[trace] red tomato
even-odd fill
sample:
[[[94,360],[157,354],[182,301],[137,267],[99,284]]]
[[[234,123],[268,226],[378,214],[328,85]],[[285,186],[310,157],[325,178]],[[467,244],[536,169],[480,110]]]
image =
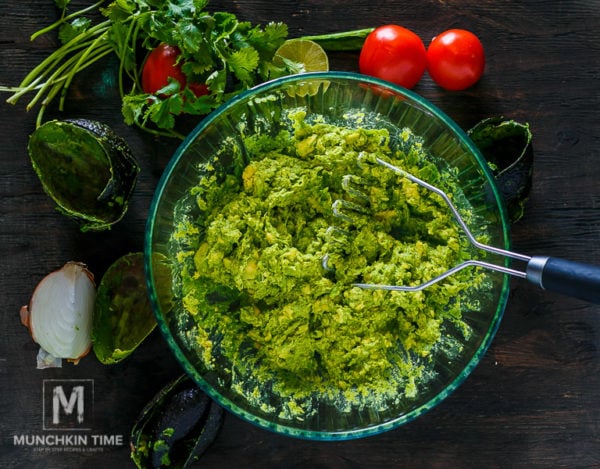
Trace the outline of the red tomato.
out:
[[[179,82],[182,87],[185,85],[186,79],[181,69],[180,65],[176,63],[180,53],[179,48],[162,43],[150,52],[143,66],[141,79],[143,91],[152,95],[162,88],[168,85],[169,76]]]
[[[180,83],[181,88],[185,87],[187,82],[186,77],[181,68],[181,64],[176,62],[181,52],[178,47],[162,43],[150,52],[143,66],[141,79],[143,92],[153,94],[169,84],[168,78],[172,78]],[[190,83],[189,87],[194,93],[197,96],[208,94],[209,90],[205,84],[195,83]]]
[[[209,90],[207,85],[203,83],[197,83],[193,82],[188,85],[189,88],[195,95],[197,97],[209,94]]]
[[[361,50],[359,61],[359,68],[361,73],[386,80],[407,88],[412,88],[420,79],[426,68],[426,49],[420,38],[410,30],[396,25],[385,25],[377,28],[368,35]]]
[[[483,47],[477,36],[468,31],[460,29],[450,29],[433,38],[427,50],[427,65],[429,74],[438,85],[447,90],[463,90],[473,85],[480,79],[485,67],[485,56]]]

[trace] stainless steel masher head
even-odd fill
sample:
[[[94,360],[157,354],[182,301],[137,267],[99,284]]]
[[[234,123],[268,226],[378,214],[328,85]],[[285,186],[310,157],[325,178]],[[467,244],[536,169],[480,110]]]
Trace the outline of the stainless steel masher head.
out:
[[[358,283],[352,285],[362,288],[412,292],[422,290],[465,268],[473,266],[481,267],[525,279],[542,288],[594,303],[600,305],[600,266],[593,265],[547,256],[528,256],[482,243],[477,240],[461,216],[459,211],[445,192],[408,172],[379,158],[374,158],[377,164],[425,188],[441,197],[471,244],[478,249],[525,263],[525,268],[521,270],[476,259],[469,259],[433,278],[421,284],[412,286]],[[337,218],[346,222],[353,222],[353,213],[366,213],[362,205],[345,199],[336,199],[332,205],[333,214]],[[354,199],[365,200],[369,198],[352,182],[359,181],[364,182],[364,179],[356,175],[345,175],[341,186]],[[329,271],[327,254],[323,260],[323,267]],[[330,226],[329,231],[345,231],[337,226]]]

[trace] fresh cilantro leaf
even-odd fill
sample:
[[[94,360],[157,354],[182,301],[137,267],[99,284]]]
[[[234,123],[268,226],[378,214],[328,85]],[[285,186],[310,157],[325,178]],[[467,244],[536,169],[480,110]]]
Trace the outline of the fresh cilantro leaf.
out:
[[[266,81],[272,79],[281,77],[286,75],[290,73],[285,65],[281,67],[277,66],[273,62],[269,61],[261,61],[259,65],[258,72],[261,78]]]
[[[59,39],[62,44],[66,44],[79,35],[87,30],[91,24],[91,20],[87,18],[83,17],[79,17],[74,19],[71,23],[65,23],[60,26],[59,31]]]
[[[260,54],[262,59],[270,60],[275,52],[287,38],[288,34],[287,24],[281,23],[270,22],[263,29],[256,27],[249,31],[247,42],[257,49]]]
[[[121,108],[125,123],[128,125],[133,125],[141,122],[144,116],[144,111],[151,99],[158,100],[157,98],[147,94],[129,94],[122,97],[122,108]]]
[[[167,100],[169,107],[169,112],[172,116],[176,116],[181,114],[183,109],[183,102],[184,102],[182,94],[176,93],[168,98]]]
[[[234,14],[225,12],[215,12],[213,16],[215,23],[215,27],[216,35],[213,39],[216,41],[227,38],[235,31],[239,28],[240,30],[244,28],[245,23],[240,23]]]
[[[180,90],[180,83],[177,81],[171,78],[168,79],[168,84],[162,88],[155,93],[159,96],[170,96],[175,94],[179,92]]]
[[[172,107],[171,98],[158,102],[150,106],[148,110],[148,116],[152,122],[160,128],[165,129],[170,129],[174,128],[175,124],[175,118],[173,114],[171,109]]]
[[[304,73],[306,72],[305,67],[303,63],[293,61],[289,59],[282,57],[281,58],[285,65],[287,70],[288,70],[288,74],[297,74]]]
[[[192,91],[188,89],[185,89],[183,97],[183,106],[181,110],[182,113],[193,115],[205,115],[212,111],[216,106],[214,98],[209,95],[205,95],[196,97]]]
[[[197,11],[201,11],[205,9],[207,6],[209,2],[208,0],[193,0],[193,2],[194,6]]]
[[[184,18],[187,16],[189,17],[194,12],[189,11],[189,2],[185,2],[178,3],[180,2],[168,2],[169,8],[170,13],[173,18]]]
[[[171,0],[166,2],[166,6],[170,15],[177,19],[192,18],[198,13],[202,11],[207,6],[208,2],[204,0],[200,1],[196,0]]]
[[[54,2],[57,7],[58,8],[64,11],[67,7],[71,1],[72,0],[54,0]]]
[[[131,15],[135,13],[138,8],[138,4],[134,1],[130,0],[118,0],[113,2],[105,8],[100,8],[101,14],[111,20],[115,24],[127,20]]]
[[[234,52],[228,57],[228,66],[238,80],[239,80],[247,86],[253,86],[253,77],[252,72],[254,72],[258,66],[260,57],[255,48],[247,47]]]
[[[227,73],[226,69],[223,69],[215,71],[207,78],[206,83],[212,93],[217,93],[222,94],[225,90],[227,82]]]
[[[213,60],[213,58],[207,46],[206,48],[202,50],[195,54],[192,60],[185,61],[182,65],[182,70],[186,76],[193,77],[203,75],[214,70],[216,64]]]
[[[180,49],[188,52],[192,54],[198,51],[199,49],[205,42],[202,31],[191,21],[182,21],[177,24],[173,30],[172,37],[175,42],[180,45]]]

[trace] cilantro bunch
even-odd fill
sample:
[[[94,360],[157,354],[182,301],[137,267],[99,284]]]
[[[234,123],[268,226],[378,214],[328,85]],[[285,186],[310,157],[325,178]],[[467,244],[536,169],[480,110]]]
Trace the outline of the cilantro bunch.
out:
[[[61,13],[59,20],[32,35],[32,40],[57,28],[61,46],[30,72],[17,87],[0,86],[0,91],[12,92],[7,102],[14,104],[25,94],[35,93],[27,106],[28,110],[39,104],[36,126],[42,125],[45,109],[55,98],[59,99],[59,110],[63,109],[69,87],[76,74],[110,54],[116,54],[119,60],[118,85],[122,101],[122,110],[125,121],[155,134],[182,137],[176,130],[176,116],[183,114],[200,115],[206,114],[240,92],[264,81],[296,72],[299,65],[287,62],[277,65],[273,62],[275,52],[288,36],[287,24],[275,21],[262,26],[239,20],[234,14],[225,12],[212,13],[207,10],[208,0],[102,0],[70,14],[68,8],[71,0],[54,0]],[[140,78],[141,69],[147,53],[161,43],[177,46],[180,51],[179,63],[186,76],[207,86],[208,94],[197,96],[174,80],[156,94],[143,93]],[[350,50],[359,48],[371,29],[306,37],[321,43],[327,50]]]
[[[172,129],[175,123],[175,116],[182,113],[201,115],[206,114],[239,92],[266,80],[287,74],[285,68],[275,66],[272,61],[275,52],[288,36],[287,26],[282,23],[270,23],[263,27],[240,21],[231,13],[221,12],[210,14],[205,11],[207,0],[163,1],[156,7],[149,7],[144,0],[125,0],[111,4],[103,13],[113,21],[108,36],[119,56],[123,69],[131,78],[133,85],[128,92],[122,89],[124,117],[127,123],[135,123],[145,127],[149,120],[161,129]],[[175,44],[181,52],[180,61],[184,75],[208,86],[209,94],[197,97],[188,89],[179,89],[179,84],[174,82],[158,96],[144,94],[139,83],[139,61],[136,47],[141,40],[142,49],[151,49],[159,43]],[[129,23],[129,18],[136,18]]]

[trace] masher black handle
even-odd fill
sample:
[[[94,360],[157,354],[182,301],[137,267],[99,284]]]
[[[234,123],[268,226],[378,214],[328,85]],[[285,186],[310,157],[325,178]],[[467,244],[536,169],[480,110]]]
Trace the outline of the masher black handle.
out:
[[[526,271],[528,280],[545,289],[597,304],[600,304],[600,266],[593,265],[551,257],[533,256],[528,264]]]

